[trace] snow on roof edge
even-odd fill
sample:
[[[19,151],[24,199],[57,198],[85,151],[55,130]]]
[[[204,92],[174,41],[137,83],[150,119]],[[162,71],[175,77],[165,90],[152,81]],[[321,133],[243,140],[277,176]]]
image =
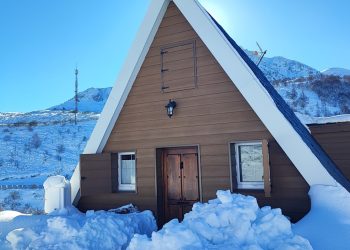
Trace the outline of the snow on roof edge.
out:
[[[314,117],[304,114],[298,113],[300,112],[295,112],[295,113],[302,123],[306,125],[319,124],[339,123],[350,122],[350,114],[345,114],[332,116],[326,117]]]

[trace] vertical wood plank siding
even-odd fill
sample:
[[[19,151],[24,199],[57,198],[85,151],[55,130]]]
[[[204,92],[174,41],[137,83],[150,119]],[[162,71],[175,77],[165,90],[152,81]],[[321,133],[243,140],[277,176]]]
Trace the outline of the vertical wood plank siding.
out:
[[[133,203],[141,209],[151,209],[156,213],[157,206],[156,179],[156,149],[174,146],[199,145],[200,156],[201,188],[201,196],[203,201],[214,198],[216,190],[220,189],[249,194],[256,196],[260,205],[270,205],[274,207],[281,207],[286,215],[291,216],[293,220],[297,220],[309,210],[308,185],[270,134],[207,48],[173,3],[171,3],[164,18],[128,97],[125,104],[103,151],[112,153],[130,151],[136,151],[137,171],[137,193],[107,193],[94,196],[84,196],[80,199],[79,206],[82,210],[91,209],[106,209],[119,206],[128,203]],[[229,143],[234,141],[262,140],[267,138],[269,145],[271,176],[271,197],[265,197],[263,191],[238,190],[231,185]],[[161,92],[161,60],[160,49],[168,44],[196,39],[197,67],[197,88],[166,93]],[[193,78],[193,68],[186,63],[180,63],[176,66],[179,73],[167,81]],[[164,107],[169,99],[173,99],[178,103],[173,118],[168,118]],[[179,50],[179,58],[182,58],[181,54],[186,52]]]

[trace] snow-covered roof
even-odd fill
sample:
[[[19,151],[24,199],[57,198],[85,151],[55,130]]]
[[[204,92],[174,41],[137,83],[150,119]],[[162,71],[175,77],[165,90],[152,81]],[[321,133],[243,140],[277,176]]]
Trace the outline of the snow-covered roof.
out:
[[[260,70],[219,24],[210,16],[197,0],[172,0],[211,52],[226,73],[279,144],[309,185],[319,184],[334,185],[338,182],[350,191],[350,183],[316,141]],[[153,0],[133,44],[115,85],[113,88],[94,130],[83,153],[98,153],[102,151],[115,124],[153,40],[165,13],[170,0]],[[72,184],[72,199],[77,196],[80,185],[80,176],[79,167],[77,167],[71,180]]]
[[[313,117],[308,115],[302,114],[297,112],[296,114],[303,124],[307,125],[316,124],[320,124],[339,123],[350,122],[350,114],[345,114],[332,116],[326,117]]]

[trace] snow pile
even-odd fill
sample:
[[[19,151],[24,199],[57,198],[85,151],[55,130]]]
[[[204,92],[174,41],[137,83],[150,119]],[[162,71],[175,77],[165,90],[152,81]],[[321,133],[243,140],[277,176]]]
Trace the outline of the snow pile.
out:
[[[333,186],[328,186],[316,185],[311,187],[309,194],[311,198],[311,210],[304,218],[294,225],[293,229],[299,234],[309,239],[312,245],[316,249],[335,249],[339,250],[344,249],[349,249],[350,243],[350,193],[340,186],[335,187]]]
[[[211,248],[220,249],[226,248],[231,249],[313,249],[308,241],[300,236],[295,235],[291,228],[291,224],[287,218],[283,216],[280,209],[272,209],[269,207],[264,207],[260,209],[254,197],[237,194],[232,194],[228,191],[217,191],[217,199],[212,200],[207,203],[196,203],[193,207],[191,212],[185,215],[183,222],[180,224],[176,218],[168,223],[158,232],[153,232],[151,238],[144,235],[135,235],[131,241],[128,249],[193,249],[207,249]]]
[[[131,238],[135,233],[150,235],[152,231],[156,230],[156,222],[151,212],[147,211],[122,215],[110,212],[100,211],[89,211],[85,214],[79,212],[73,208],[58,211],[49,215],[42,215],[30,216],[11,211],[0,212],[0,243],[1,249],[101,249],[125,249]]]

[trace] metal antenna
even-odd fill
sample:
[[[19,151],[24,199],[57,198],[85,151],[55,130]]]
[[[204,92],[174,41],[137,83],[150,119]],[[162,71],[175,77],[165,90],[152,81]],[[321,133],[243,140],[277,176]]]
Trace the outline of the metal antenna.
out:
[[[263,50],[259,44],[260,43],[256,42],[257,45],[260,51],[261,52],[257,52],[258,55],[259,53],[260,57],[257,64],[258,67],[260,63],[267,52],[267,50]]]
[[[75,74],[75,108],[74,112],[75,116],[75,125],[77,125],[77,121],[78,105],[78,100],[79,102],[78,97],[78,70],[76,65]]]

